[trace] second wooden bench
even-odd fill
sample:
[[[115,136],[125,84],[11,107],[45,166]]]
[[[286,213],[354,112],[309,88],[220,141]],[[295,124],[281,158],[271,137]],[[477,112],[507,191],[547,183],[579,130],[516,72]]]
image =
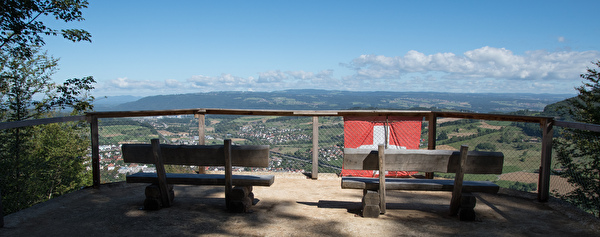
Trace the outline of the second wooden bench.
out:
[[[460,220],[475,220],[475,214],[473,209],[476,203],[475,197],[469,193],[474,192],[498,193],[499,186],[490,181],[463,181],[464,174],[502,174],[504,155],[500,152],[468,151],[468,146],[462,146],[460,151],[438,150],[408,150],[386,149],[381,144],[378,150],[344,148],[344,158],[343,165],[344,169],[367,170],[379,170],[380,178],[343,177],[341,183],[342,189],[364,189],[362,212],[364,217],[376,217],[386,212],[386,203],[385,198],[386,190],[439,191],[448,191],[452,192],[450,207],[450,215],[460,214]],[[385,171],[401,171],[409,171],[455,173],[455,180],[425,179],[403,178],[385,178]]]

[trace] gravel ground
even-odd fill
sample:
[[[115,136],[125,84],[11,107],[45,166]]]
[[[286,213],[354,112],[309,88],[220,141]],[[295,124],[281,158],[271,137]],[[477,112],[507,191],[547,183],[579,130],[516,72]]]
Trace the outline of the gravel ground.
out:
[[[5,227],[0,229],[0,236],[236,236],[450,236],[454,235],[467,236],[600,236],[600,222],[595,218],[577,211],[557,200],[544,203],[537,202],[534,195],[505,190],[496,195],[477,194],[477,220],[473,222],[460,222],[457,217],[447,216],[450,192],[410,192],[388,191],[387,213],[379,218],[362,218],[358,214],[362,194],[362,190],[344,190],[340,188],[340,178],[330,174],[319,174],[319,180],[312,180],[301,174],[276,174],[275,183],[270,187],[254,187],[255,198],[259,201],[251,213],[234,214],[225,211],[223,188],[212,186],[176,186],[174,206],[156,211],[145,211],[140,209],[144,199],[144,184],[133,184],[117,183],[104,185],[99,189],[84,189],[5,217]]]

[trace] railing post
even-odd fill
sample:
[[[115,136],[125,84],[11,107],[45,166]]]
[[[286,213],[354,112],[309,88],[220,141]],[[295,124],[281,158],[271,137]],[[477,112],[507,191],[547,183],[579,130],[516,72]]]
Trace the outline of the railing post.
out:
[[[205,114],[201,114],[197,113],[193,115],[198,119],[198,137],[199,135],[198,144],[201,145],[205,145]],[[198,168],[198,172],[199,174],[203,174],[207,172],[206,171],[205,166],[199,166]]]
[[[2,202],[2,198],[1,189],[0,192],[0,228],[4,227],[4,216]]]
[[[385,178],[386,174],[385,163],[385,146],[384,144],[380,144],[379,143],[378,148],[379,180],[379,190],[378,190],[380,202],[380,214],[385,214],[386,212],[386,189]]]
[[[550,185],[551,163],[552,150],[553,128],[553,119],[543,119],[540,123],[542,131],[542,139],[541,160],[541,164],[539,172],[538,195],[538,201],[543,202],[547,202],[549,198]]]
[[[312,120],[313,126],[313,139],[312,143],[313,143],[312,164],[312,179],[317,179],[318,177],[318,158],[319,152],[318,147],[319,149],[318,140],[318,117],[314,115]]]
[[[436,132],[437,122],[437,115],[433,112],[431,112],[428,117],[428,150],[435,150],[436,148],[436,136],[437,130]],[[425,175],[427,179],[433,179],[434,177],[434,173],[432,172],[426,172]]]
[[[91,130],[91,137],[92,165],[93,183],[93,187],[97,189],[100,185],[101,181],[100,172],[100,165],[99,142],[98,119],[97,115],[92,115],[89,119]]]

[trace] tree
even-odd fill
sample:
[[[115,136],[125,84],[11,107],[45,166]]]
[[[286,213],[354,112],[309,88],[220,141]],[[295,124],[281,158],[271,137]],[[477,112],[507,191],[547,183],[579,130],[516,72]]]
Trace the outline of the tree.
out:
[[[50,16],[57,20],[67,22],[84,20],[81,10],[88,7],[88,0],[5,0],[0,2],[0,49],[3,53],[6,52],[16,57],[32,57],[35,53],[31,50],[37,47],[42,46],[45,44],[42,36],[55,36],[59,34],[58,30],[50,28],[39,19],[44,16]],[[59,32],[64,38],[74,42],[83,41],[87,41],[91,42],[91,34],[85,30],[79,29],[63,29]]]
[[[79,79],[75,78],[66,80],[61,86],[52,82],[50,77],[55,71],[57,64],[57,60],[49,56],[45,53],[40,53],[36,50],[31,50],[35,55],[28,59],[24,58],[13,57],[4,61],[4,69],[0,73],[0,77],[5,87],[4,93],[0,93],[0,121],[4,122],[11,121],[19,121],[44,117],[50,112],[56,109],[64,109],[68,107],[73,107],[75,113],[84,112],[93,108],[91,104],[93,97],[86,93],[93,89],[92,83],[95,83],[93,77],[86,77]]]
[[[87,144],[80,135],[81,127],[73,125],[64,124],[57,128],[51,125],[19,128],[0,130],[0,185],[5,213],[10,213],[47,199],[53,196],[62,194],[78,185],[83,185],[83,174],[81,158],[87,154]],[[94,98],[87,94],[93,87],[94,79],[90,77],[69,79],[61,85],[51,82],[50,77],[55,70],[57,60],[35,50],[31,50],[36,54],[29,58],[12,57],[4,62],[5,67],[0,73],[0,77],[6,87],[5,93],[0,93],[0,121],[19,121],[47,117],[58,111],[69,107],[73,108],[72,114],[80,114],[92,109],[91,103]]]
[[[475,148],[476,151],[482,151],[480,150],[489,151],[496,151],[496,146],[490,143],[486,142],[482,143],[479,143]]]
[[[555,139],[555,146],[557,154],[557,159],[563,170],[560,175],[566,178],[569,182],[575,186],[574,190],[561,197],[600,218],[600,135],[599,133],[573,129],[563,129],[559,137]],[[576,88],[579,93],[577,97],[568,100],[567,107],[561,109],[567,112],[575,121],[596,124],[600,124],[600,73],[595,69],[588,68],[587,73],[579,76],[585,80],[582,86]],[[600,61],[593,64],[600,68]]]
[[[440,140],[445,140],[449,138],[448,135],[449,134],[445,131],[444,131],[440,132],[440,133],[437,138],[438,142]]]
[[[94,79],[90,77],[68,79],[62,84],[53,83],[50,77],[56,69],[58,60],[40,52],[40,47],[44,45],[43,36],[54,36],[60,34],[65,38],[72,41],[90,41],[91,36],[87,31],[79,29],[67,29],[57,30],[46,26],[40,19],[54,19],[66,22],[83,20],[81,9],[88,6],[87,0],[2,0],[0,4],[0,122],[17,121],[47,117],[67,108],[73,108],[72,114],[79,114],[91,110],[93,97],[88,94],[93,88]],[[0,187],[4,212],[8,214],[28,206],[74,189],[84,184],[87,180],[81,159],[87,154],[87,138],[81,134],[82,126],[76,122],[0,130]]]

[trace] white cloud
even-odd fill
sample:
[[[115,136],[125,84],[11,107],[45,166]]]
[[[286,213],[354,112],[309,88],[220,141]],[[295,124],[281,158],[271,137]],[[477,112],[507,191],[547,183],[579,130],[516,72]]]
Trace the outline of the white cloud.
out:
[[[565,42],[565,37],[561,36],[557,38],[558,42]]]
[[[412,50],[403,56],[393,57],[388,57],[380,55],[362,55],[352,60],[348,66],[354,70],[356,79],[367,79],[400,78],[408,73],[417,72],[423,73],[436,72],[444,72],[447,79],[473,79],[492,78],[500,80],[567,80],[575,78],[589,66],[591,61],[600,58],[600,53],[596,51],[588,51],[578,52],[572,51],[550,52],[544,50],[528,51],[521,55],[516,55],[511,51],[503,48],[485,47],[468,51],[461,56],[450,53],[439,53],[428,55]]]
[[[561,93],[574,93],[573,88],[581,83],[579,75],[591,66],[591,62],[600,58],[599,51],[557,51],[535,50],[517,54],[508,49],[485,46],[458,54],[447,52],[427,54],[413,50],[409,51],[403,56],[361,55],[353,59],[347,64],[339,64],[348,69],[345,75],[334,76],[334,70],[330,69],[317,71],[296,70],[282,71],[277,69],[256,73],[256,76],[238,76],[226,73],[216,76],[196,75],[184,80],[167,79],[162,81],[134,80],[124,77],[112,80],[97,89],[109,93],[138,91],[142,94],[165,94],[219,91],[267,91],[291,89],[315,89],[369,91],[425,91],[470,92]]]
[[[254,77],[242,77],[234,76],[230,74],[223,73],[219,76],[215,77],[206,76],[202,75],[197,75],[193,76],[187,80],[191,87],[203,90],[203,91],[224,90],[230,90],[234,91],[239,90],[247,90],[252,89],[257,81]]]
[[[158,83],[155,81],[148,81],[150,80],[141,81],[129,79],[126,77],[122,77],[124,78],[119,78],[109,81],[108,84],[109,87],[115,87],[119,89],[153,89],[160,88],[164,86],[164,83]]]
[[[286,74],[287,74],[294,78],[294,79],[301,80],[313,79],[314,77],[314,73],[310,72],[300,71],[287,71]]]
[[[259,73],[258,83],[263,83],[280,82],[286,79],[288,79],[288,76],[284,73],[279,70],[275,70],[271,71],[263,72]]]
[[[174,79],[168,79],[166,80],[165,81],[165,86],[172,88],[178,88],[183,86],[184,85],[180,82]]]

